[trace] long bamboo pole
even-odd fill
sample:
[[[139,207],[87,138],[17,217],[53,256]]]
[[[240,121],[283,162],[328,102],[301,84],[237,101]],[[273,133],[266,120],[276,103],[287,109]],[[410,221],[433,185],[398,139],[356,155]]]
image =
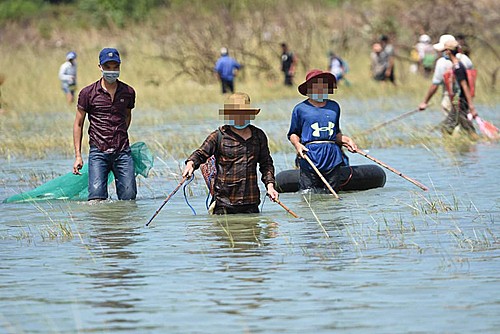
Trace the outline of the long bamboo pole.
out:
[[[306,160],[311,166],[316,173],[329,190],[334,196],[336,199],[340,199],[336,192],[334,190],[329,183],[324,177],[318,169],[310,159],[305,152],[304,155],[303,155]]]
[[[379,160],[369,155],[365,152],[363,150],[357,149],[355,152],[373,161],[383,167],[387,169],[401,177],[407,180],[420,188],[425,191],[427,191],[429,187],[427,187],[421,183],[405,175],[399,171],[391,167]]]

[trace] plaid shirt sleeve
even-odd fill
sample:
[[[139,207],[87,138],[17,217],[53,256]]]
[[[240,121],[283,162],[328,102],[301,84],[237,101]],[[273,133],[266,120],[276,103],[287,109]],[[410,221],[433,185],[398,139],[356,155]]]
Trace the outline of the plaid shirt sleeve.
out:
[[[259,169],[262,175],[261,179],[263,183],[267,186],[268,183],[275,185],[275,171],[272,156],[271,158],[267,137],[261,129],[258,133],[260,146],[259,149],[259,154],[258,159],[259,165]]]
[[[186,161],[193,161],[195,170],[198,169],[201,164],[205,163],[210,156],[214,155],[217,147],[217,139],[219,130],[215,130],[207,137],[201,146],[190,155]]]

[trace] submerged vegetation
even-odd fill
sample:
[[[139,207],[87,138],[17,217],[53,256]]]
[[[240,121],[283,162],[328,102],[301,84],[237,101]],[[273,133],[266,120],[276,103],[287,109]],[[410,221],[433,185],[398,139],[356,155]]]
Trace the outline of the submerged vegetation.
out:
[[[326,259],[338,257],[342,253],[352,249],[361,254],[368,249],[405,250],[414,250],[420,254],[428,252],[438,252],[435,240],[428,240],[429,234],[438,235],[441,242],[449,243],[462,250],[472,252],[500,249],[500,241],[493,231],[494,219],[478,211],[473,203],[460,203],[454,194],[449,198],[443,195],[432,195],[424,196],[417,193],[411,204],[403,203],[413,209],[413,217],[397,212],[393,214],[385,213],[369,214],[365,221],[330,221],[331,214],[319,213],[325,202],[334,199],[327,195],[304,196],[304,210],[308,210],[310,214],[305,211],[301,212],[306,218],[292,221],[300,224],[317,225],[316,233],[324,241],[311,248],[306,245],[300,245],[303,255],[314,258]],[[217,234],[229,249],[249,249],[263,246],[266,238],[273,238],[279,235],[292,247],[294,237],[282,233],[277,222],[266,218],[260,219],[251,216],[234,220],[229,216],[214,217],[211,229],[218,230]],[[86,242],[79,233],[74,221],[63,221],[52,217],[59,214],[57,210],[66,210],[48,203],[36,205],[37,210],[46,217],[47,223],[41,224],[31,224],[19,226],[17,234],[1,235],[0,239],[14,239],[24,244],[35,244],[39,242],[68,242],[77,239],[85,246]],[[453,212],[469,212],[472,224],[458,223],[465,218],[454,217]],[[51,214],[47,208],[52,209]]]

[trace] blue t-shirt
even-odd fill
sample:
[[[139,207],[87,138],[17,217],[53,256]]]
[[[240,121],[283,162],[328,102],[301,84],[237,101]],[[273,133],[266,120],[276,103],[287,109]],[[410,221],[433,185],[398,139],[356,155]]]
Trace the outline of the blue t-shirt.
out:
[[[292,117],[289,131],[287,135],[289,139],[292,134],[299,136],[301,143],[305,145],[309,150],[307,154],[318,169],[324,173],[332,169],[343,161],[340,147],[335,143],[336,137],[339,132],[340,127],[339,123],[340,119],[340,107],[338,103],[329,99],[324,107],[316,107],[306,100],[296,105],[292,113]],[[300,159],[300,167],[312,171],[311,167],[305,159]],[[327,143],[310,143],[315,141],[327,141]]]
[[[240,69],[241,65],[234,59],[226,55],[219,58],[216,63],[214,69],[220,75],[221,79],[229,81],[233,81],[234,77],[234,69]]]

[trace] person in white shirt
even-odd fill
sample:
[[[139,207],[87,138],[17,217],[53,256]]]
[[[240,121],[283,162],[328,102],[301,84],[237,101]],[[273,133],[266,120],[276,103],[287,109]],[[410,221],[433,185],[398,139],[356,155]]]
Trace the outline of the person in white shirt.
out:
[[[444,54],[436,61],[432,82],[423,100],[418,107],[421,111],[425,110],[428,106],[429,102],[441,85],[442,89],[442,95],[441,106],[445,115],[449,116],[452,108],[451,101],[447,91],[444,86],[444,74],[452,68],[452,63],[448,56]],[[445,43],[451,41],[456,41],[455,37],[448,34],[446,34],[441,36],[438,43],[433,45],[434,49],[439,52],[443,52]],[[464,54],[458,53],[457,57],[461,63],[462,62],[466,69],[473,69],[473,64],[469,57]]]
[[[66,61],[60,66],[59,73],[59,79],[61,82],[61,87],[66,97],[68,104],[72,104],[74,100],[74,95],[76,88],[76,83],[77,69],[76,60],[77,56],[74,51],[69,51],[66,56]]]

